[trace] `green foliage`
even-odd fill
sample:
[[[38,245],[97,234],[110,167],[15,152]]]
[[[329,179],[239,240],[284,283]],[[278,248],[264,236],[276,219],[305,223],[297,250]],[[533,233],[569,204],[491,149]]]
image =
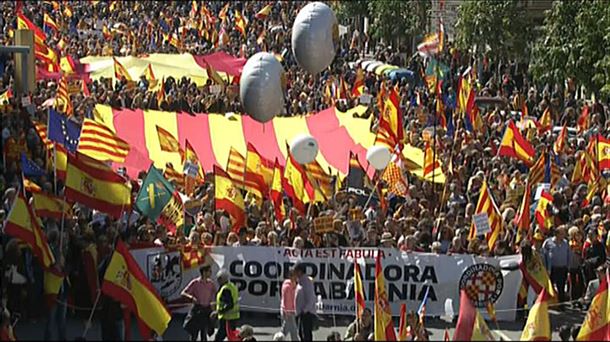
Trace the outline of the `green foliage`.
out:
[[[401,37],[406,37],[409,35],[415,35],[424,33],[427,19],[427,13],[430,7],[430,0],[376,0],[368,2],[368,11],[373,20],[371,27],[371,33],[373,37],[377,39],[382,38],[387,41],[391,41],[396,38]]]
[[[541,36],[536,43],[533,49],[530,64],[530,70],[537,82],[553,84],[563,84],[564,80],[569,77],[574,79],[577,84],[584,85],[587,89],[605,97],[610,96],[610,6],[606,0],[578,0],[574,1],[555,1],[551,10],[547,12]]]
[[[331,4],[333,8],[340,23],[346,23],[350,20],[357,16],[368,16],[368,5],[366,1],[338,1]]]
[[[486,53],[493,58],[503,59],[523,57],[527,51],[527,44],[530,32],[529,21],[524,9],[519,4],[518,0],[479,0],[477,1],[464,1],[459,8],[458,20],[456,26],[456,42],[459,49],[466,50],[477,46],[477,53]]]

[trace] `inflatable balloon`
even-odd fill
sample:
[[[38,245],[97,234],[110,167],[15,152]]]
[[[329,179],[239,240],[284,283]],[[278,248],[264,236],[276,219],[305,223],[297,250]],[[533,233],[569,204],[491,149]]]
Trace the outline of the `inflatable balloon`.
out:
[[[391,154],[388,148],[384,146],[375,145],[375,146],[370,147],[367,151],[366,157],[368,162],[372,166],[377,170],[382,170],[386,168],[391,159]]]
[[[316,74],[327,68],[332,62],[335,56],[339,36],[337,19],[332,9],[322,2],[314,2],[307,5],[301,9],[295,19],[292,29],[292,51],[299,65],[311,74]]]
[[[255,120],[262,123],[266,122],[272,119],[281,112],[284,106],[284,90],[285,84],[283,67],[274,55],[266,52],[259,52],[248,59],[243,69],[240,79],[240,98],[244,111]]]
[[[290,145],[290,153],[299,164],[306,164],[314,161],[317,155],[318,151],[318,144],[316,140],[311,136],[307,135],[300,135],[293,139]]]

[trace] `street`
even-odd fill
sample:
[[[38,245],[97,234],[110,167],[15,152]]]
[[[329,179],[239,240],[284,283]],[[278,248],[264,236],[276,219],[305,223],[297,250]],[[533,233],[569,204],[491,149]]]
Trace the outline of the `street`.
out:
[[[256,340],[271,340],[274,334],[279,331],[280,321],[278,316],[267,314],[244,313],[239,324],[250,324],[254,328]],[[553,340],[560,340],[557,331],[562,324],[572,325],[581,324],[585,313],[580,311],[570,309],[563,312],[550,310],[550,319],[553,331]],[[314,332],[314,339],[324,341],[331,332],[336,331],[343,336],[350,321],[348,317],[336,317],[334,321],[331,316],[325,316],[320,324],[320,328]],[[494,332],[499,339],[514,341],[519,340],[524,324],[524,320],[514,322],[499,322],[498,326],[488,321],[488,325]],[[18,322],[16,329],[17,340],[43,340],[45,319],[34,322]],[[443,340],[445,327],[449,329],[449,335],[453,336],[455,322],[447,322],[441,319],[426,319],[426,326],[430,333],[430,340]],[[187,340],[188,336],[182,328],[183,315],[175,315],[163,337],[164,340]],[[67,339],[72,340],[81,337],[85,327],[86,319],[69,318]],[[94,321],[86,336],[86,340],[101,340],[101,335],[99,322]],[[139,335],[134,321],[132,327],[132,338],[138,341]],[[394,319],[396,325],[399,319]]]

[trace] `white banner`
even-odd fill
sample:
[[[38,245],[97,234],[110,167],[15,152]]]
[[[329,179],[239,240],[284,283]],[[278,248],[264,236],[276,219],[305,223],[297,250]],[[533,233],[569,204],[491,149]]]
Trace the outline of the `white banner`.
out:
[[[407,253],[392,249],[347,248],[298,250],[287,248],[255,247],[214,247],[209,256],[214,273],[221,268],[226,268],[240,291],[240,304],[243,310],[274,312],[279,312],[281,284],[296,261],[304,262],[308,273],[313,278],[318,301],[318,311],[322,314],[354,315],[353,277],[354,259],[361,265],[367,307],[373,309],[375,278],[375,259],[377,252],[382,253],[382,264],[389,299],[393,314],[399,316],[401,303],[406,303],[408,310],[417,310],[428,288],[429,292],[426,308],[426,315],[431,316],[457,315],[459,311],[459,290],[465,288],[481,312],[486,317],[485,305],[488,300],[494,303],[498,320],[514,320],[517,295],[521,281],[521,272],[515,267],[520,260],[518,255],[500,258],[484,258],[467,255],[441,255],[422,253]],[[199,275],[198,269],[182,271],[180,252],[170,252],[160,248],[132,250],[133,255],[162,297],[171,307],[180,302],[180,292],[191,280]],[[500,265],[509,265],[510,269],[502,269]]]

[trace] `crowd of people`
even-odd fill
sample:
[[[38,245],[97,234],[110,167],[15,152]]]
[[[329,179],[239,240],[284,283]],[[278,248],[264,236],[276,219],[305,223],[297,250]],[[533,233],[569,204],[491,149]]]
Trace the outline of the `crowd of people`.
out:
[[[45,338],[65,339],[67,308],[92,307],[97,294],[90,292],[90,270],[105,270],[117,237],[133,246],[178,244],[194,246],[282,246],[300,248],[345,247],[395,247],[405,252],[499,256],[528,252],[541,255],[561,301],[577,306],[590,301],[606,264],[610,227],[610,192],[605,186],[604,170],[598,170],[600,188],[590,197],[587,182],[573,180],[574,171],[594,134],[610,137],[609,102],[583,99],[572,85],[541,85],[531,80],[524,65],[483,61],[477,66],[478,96],[497,99],[491,104],[480,102],[482,125],[477,130],[467,128],[461,115],[455,114],[449,128],[438,127],[432,143],[447,180],[440,186],[405,172],[409,186],[406,198],[387,192],[387,208],[374,204],[361,208],[341,190],[326,202],[313,204],[305,216],[292,209],[291,219],[275,221],[271,201],[251,202],[246,206],[247,224],[237,231],[229,232],[225,214],[214,210],[212,177],[208,177],[190,196],[203,201],[203,211],[185,218],[188,231],[177,230],[173,237],[165,226],[135,214],[118,221],[76,203],[72,214],[61,221],[45,218],[43,226],[59,267],[69,276],[55,302],[43,308],[43,270],[30,251],[2,231],[2,328],[3,334],[19,314],[22,319],[48,318]],[[435,96],[423,80],[426,61],[418,57],[407,59],[403,52],[356,32],[342,35],[332,67],[318,75],[310,75],[298,67],[290,49],[290,28],[304,1],[275,1],[268,16],[262,20],[255,17],[267,2],[231,2],[226,11],[224,2],[200,2],[217,21],[213,25],[221,35],[218,45],[195,24],[191,2],[146,1],[128,2],[78,1],[64,4],[54,1],[24,2],[20,10],[41,28],[46,14],[59,23],[59,30],[47,32],[49,46],[60,46],[61,54],[77,59],[88,56],[139,56],[155,53],[188,53],[199,55],[220,51],[245,58],[263,49],[281,55],[287,81],[285,116],[311,114],[334,104],[345,110],[360,104],[357,97],[330,102],[325,92],[328,77],[342,78],[351,88],[357,72],[347,64],[366,57],[413,70],[417,76],[414,80],[392,80],[372,72],[365,72],[365,92],[376,98],[382,86],[396,86],[401,97],[400,107],[406,132],[404,142],[423,149],[429,139],[423,137],[424,128],[439,123]],[[518,239],[515,219],[525,191],[529,168],[515,158],[499,157],[496,152],[508,122],[525,112],[538,119],[550,107],[554,127],[571,127],[564,149],[555,156],[561,178],[551,190],[550,228],[542,227],[532,218],[529,237]],[[165,78],[165,100],[160,104],[144,77],[131,88],[125,81],[97,79],[86,84],[87,90],[70,94],[74,109],[72,119],[78,122],[92,116],[94,105],[197,113],[242,111],[235,86],[219,94],[210,93],[211,80],[203,87],[188,79]],[[0,222],[4,222],[22,185],[19,160],[22,152],[43,168],[48,166],[45,147],[30,120],[47,121],[45,109],[58,92],[56,80],[38,79],[31,99],[35,109],[29,112],[16,97],[1,105],[3,154],[0,191],[3,195]],[[482,185],[487,184],[502,215],[502,232],[491,249],[483,237],[468,238]],[[449,46],[434,58],[447,64],[449,70],[441,86],[446,113],[456,112],[459,79],[476,58]],[[189,285],[182,294],[200,305],[185,328],[191,334],[205,336],[211,327],[196,320],[201,315],[208,317],[216,294],[209,268],[202,268],[202,284]],[[102,294],[99,317],[107,331],[115,331],[123,315],[120,304]],[[13,45],[16,2],[1,2],[1,45]],[[536,159],[556,142],[559,130],[538,131],[536,127],[522,129],[537,152]],[[285,338],[297,339],[294,304],[281,299]],[[4,56],[0,80],[0,94],[15,87],[13,58]],[[369,310],[364,321],[349,327],[345,339],[367,339],[371,329]],[[62,194],[62,186],[50,173],[32,180],[48,193]],[[311,225],[318,215],[332,215],[334,231],[318,236]],[[231,24],[237,9],[249,22],[245,37]],[[376,131],[380,113],[375,101],[370,101],[365,117],[373,117],[371,130]],[[172,45],[165,31],[181,36],[180,46]],[[578,120],[585,107],[590,112],[586,127]],[[361,209],[363,216],[358,220],[350,219],[350,209]],[[134,195],[138,192],[142,178],[130,180]],[[296,279],[288,280],[286,288],[295,287]],[[227,21],[218,19],[224,9]],[[77,309],[69,315],[82,315]],[[304,321],[311,331],[309,318]]]

